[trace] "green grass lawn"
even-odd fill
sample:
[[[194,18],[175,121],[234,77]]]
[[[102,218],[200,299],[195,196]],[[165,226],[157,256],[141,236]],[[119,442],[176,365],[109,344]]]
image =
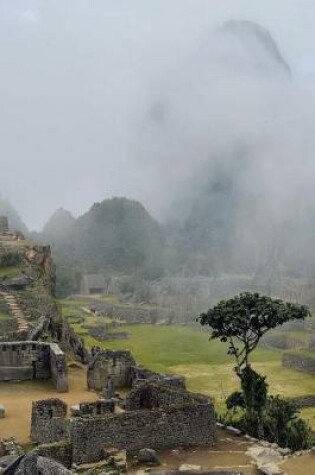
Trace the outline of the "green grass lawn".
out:
[[[123,330],[131,334],[130,339],[101,342],[85,334],[83,336],[87,346],[97,345],[105,348],[118,349],[126,349],[131,350],[138,362],[155,371],[174,373],[184,375],[191,390],[198,391],[209,394],[215,398],[217,407],[222,409],[224,400],[229,393],[238,388],[238,380],[233,371],[233,360],[226,353],[226,346],[219,341],[209,341],[207,333],[197,328],[193,329],[185,327],[165,326],[139,325],[135,326],[124,326]],[[315,377],[282,367],[281,360],[281,353],[259,347],[252,356],[253,366],[262,374],[266,375],[272,393],[290,397],[315,393]],[[310,418],[313,413],[315,417],[315,409],[310,409],[308,413]]]
[[[217,410],[222,411],[224,407],[224,400],[230,393],[239,388],[238,380],[233,370],[234,360],[226,354],[227,345],[215,340],[209,341],[209,334],[199,327],[193,328],[173,326],[135,325],[119,327],[119,331],[123,330],[129,334],[131,338],[100,341],[90,336],[87,329],[82,328],[82,324],[73,322],[72,326],[83,338],[88,347],[95,346],[113,349],[127,349],[131,351],[138,362],[149,369],[160,372],[180,374],[186,377],[188,388],[194,391],[206,393],[215,398]],[[279,394],[285,397],[291,397],[315,393],[315,380],[314,376],[283,368],[281,363],[282,353],[278,351],[273,351],[259,346],[252,355],[253,366],[260,373],[266,375],[270,388],[270,393]],[[303,410],[303,415],[312,425],[315,430],[315,408]],[[96,317],[85,315],[85,324],[92,326],[106,321],[101,317]],[[72,308],[78,310],[78,302],[69,302]],[[70,308],[68,302],[66,307]]]
[[[10,320],[11,318],[9,314],[5,312],[1,311],[0,312],[0,319],[1,321]]]
[[[18,275],[21,274],[21,268],[19,267],[12,266],[8,267],[4,267],[0,268],[0,275],[1,277],[5,276],[9,277],[13,277]]]

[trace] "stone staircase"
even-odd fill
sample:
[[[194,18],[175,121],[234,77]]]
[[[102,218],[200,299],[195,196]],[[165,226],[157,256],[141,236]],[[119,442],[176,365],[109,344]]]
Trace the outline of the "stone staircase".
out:
[[[29,329],[29,325],[28,321],[30,317],[25,315],[23,310],[20,305],[17,301],[14,295],[10,294],[6,292],[0,292],[0,294],[4,299],[7,305],[9,310],[15,319],[17,324],[17,333],[24,333],[28,331]]]

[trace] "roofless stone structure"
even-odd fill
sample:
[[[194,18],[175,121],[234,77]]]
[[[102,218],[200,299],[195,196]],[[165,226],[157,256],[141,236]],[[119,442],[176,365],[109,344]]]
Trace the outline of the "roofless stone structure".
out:
[[[67,366],[65,356],[57,344],[32,341],[21,341],[19,342],[8,342],[0,343],[0,381],[11,381],[52,379],[58,392],[68,392]]]

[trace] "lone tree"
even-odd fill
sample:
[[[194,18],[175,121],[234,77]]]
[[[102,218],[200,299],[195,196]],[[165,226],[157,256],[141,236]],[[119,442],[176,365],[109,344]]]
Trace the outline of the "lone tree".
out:
[[[270,330],[289,321],[297,319],[302,320],[311,315],[308,306],[290,303],[286,303],[278,299],[273,299],[267,296],[262,296],[257,293],[252,293],[246,292],[228,300],[223,300],[205,313],[202,313],[198,319],[203,326],[208,325],[211,330],[211,335],[210,339],[220,339],[221,342],[229,342],[228,354],[234,357],[236,361],[235,372],[241,378],[244,369],[250,367],[249,356],[257,346],[262,337]]]
[[[235,371],[240,379],[242,392],[234,392],[227,398],[226,403],[228,409],[239,407],[245,410],[244,426],[246,431],[260,438],[264,438],[266,431],[269,438],[277,443],[286,441],[290,442],[291,446],[303,448],[308,447],[310,430],[304,421],[295,417],[296,410],[291,409],[287,402],[278,398],[268,397],[268,386],[266,382],[266,377],[260,375],[250,367],[249,355],[254,351],[262,337],[270,330],[291,320],[303,320],[311,314],[307,306],[290,303],[285,303],[281,300],[246,292],[229,300],[223,300],[205,313],[202,313],[198,319],[202,325],[209,325],[211,332],[211,339],[218,339],[222,342],[228,343],[228,354],[234,357],[236,362]],[[279,431],[270,430],[270,427],[281,427],[282,413],[286,412],[286,424]],[[282,412],[277,410],[282,407]]]

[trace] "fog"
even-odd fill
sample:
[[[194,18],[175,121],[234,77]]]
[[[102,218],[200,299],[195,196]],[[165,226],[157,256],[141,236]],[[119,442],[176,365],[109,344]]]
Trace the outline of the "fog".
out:
[[[238,188],[243,191],[239,234],[264,233],[264,222],[285,224],[298,214],[306,223],[312,215],[315,203],[313,180],[315,143],[314,133],[315,113],[315,4],[310,0],[265,0],[261,2],[234,0],[119,0],[76,0],[62,1],[0,0],[0,190],[17,208],[29,227],[39,229],[58,206],[63,206],[77,215],[87,210],[93,202],[114,196],[126,196],[143,202],[152,214],[161,220],[178,218],[186,209],[186,203],[207,186],[217,170],[236,170]],[[228,20],[246,20],[256,22],[270,32],[291,72],[264,47],[250,36],[241,41],[220,28]]]

